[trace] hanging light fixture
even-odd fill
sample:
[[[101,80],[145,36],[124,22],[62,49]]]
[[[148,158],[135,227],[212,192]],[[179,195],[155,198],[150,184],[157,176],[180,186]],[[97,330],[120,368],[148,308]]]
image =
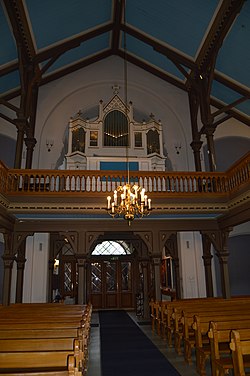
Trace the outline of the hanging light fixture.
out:
[[[130,226],[132,221],[136,218],[140,218],[149,215],[152,209],[151,203],[151,199],[147,195],[145,189],[136,184],[131,184],[130,179],[129,165],[128,148],[129,145],[127,141],[126,152],[127,176],[127,182],[123,185],[117,187],[113,194],[113,198],[110,196],[107,197],[107,211],[113,218],[122,217],[128,221],[128,225]],[[124,80],[125,102],[125,112],[126,118],[128,118],[127,83],[127,57],[126,34],[126,27],[125,0],[123,1],[124,27],[125,25],[124,35]]]

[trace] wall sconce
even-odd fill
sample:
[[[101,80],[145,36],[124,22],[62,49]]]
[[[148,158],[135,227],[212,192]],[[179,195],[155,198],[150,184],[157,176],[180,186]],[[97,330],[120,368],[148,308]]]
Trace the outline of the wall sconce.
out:
[[[176,151],[176,155],[177,153],[179,156],[180,152],[180,151],[182,147],[181,143],[175,143],[174,146]]]
[[[50,152],[54,144],[54,140],[48,140],[47,138],[46,142],[46,146],[49,153]]]

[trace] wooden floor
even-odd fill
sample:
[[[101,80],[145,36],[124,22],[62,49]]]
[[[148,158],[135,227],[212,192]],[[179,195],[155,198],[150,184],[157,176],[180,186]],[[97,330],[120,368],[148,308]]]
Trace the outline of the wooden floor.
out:
[[[146,334],[159,349],[173,365],[177,370],[181,376],[194,376],[198,375],[195,368],[194,364],[190,366],[185,363],[182,356],[177,355],[174,349],[168,349],[166,346],[166,342],[164,341],[156,334],[152,335],[151,326],[149,325],[140,325],[141,330]],[[100,337],[99,326],[98,313],[94,312],[92,315],[92,320],[91,335],[90,346],[89,363],[87,376],[101,376],[100,347]],[[134,319],[135,323],[139,321],[133,312],[129,312],[130,316]],[[209,368],[207,371],[207,376],[211,375]],[[157,376],[157,372],[156,374],[153,376]]]

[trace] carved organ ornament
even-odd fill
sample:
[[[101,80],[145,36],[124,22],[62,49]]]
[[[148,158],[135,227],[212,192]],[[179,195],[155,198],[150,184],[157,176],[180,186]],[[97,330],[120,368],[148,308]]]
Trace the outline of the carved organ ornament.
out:
[[[70,119],[69,126],[68,152],[65,156],[67,169],[79,169],[96,170],[105,169],[101,166],[110,166],[115,163],[123,163],[127,155],[130,162],[135,164],[135,170],[148,171],[165,171],[165,158],[163,152],[163,145],[162,126],[160,121],[157,122],[151,115],[149,122],[138,122],[133,117],[133,107],[131,102],[126,106],[119,96],[116,93],[111,100],[105,106],[101,100],[99,103],[99,113],[97,118],[93,120],[86,119],[80,110],[77,115]],[[121,166],[118,168],[105,168],[112,169],[122,170]]]

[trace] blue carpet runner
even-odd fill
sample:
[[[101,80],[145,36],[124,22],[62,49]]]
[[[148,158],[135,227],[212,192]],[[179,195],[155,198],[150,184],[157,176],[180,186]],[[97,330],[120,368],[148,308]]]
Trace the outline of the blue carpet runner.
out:
[[[125,311],[99,311],[100,331],[102,376],[181,376],[178,372],[145,334],[141,330]]]

